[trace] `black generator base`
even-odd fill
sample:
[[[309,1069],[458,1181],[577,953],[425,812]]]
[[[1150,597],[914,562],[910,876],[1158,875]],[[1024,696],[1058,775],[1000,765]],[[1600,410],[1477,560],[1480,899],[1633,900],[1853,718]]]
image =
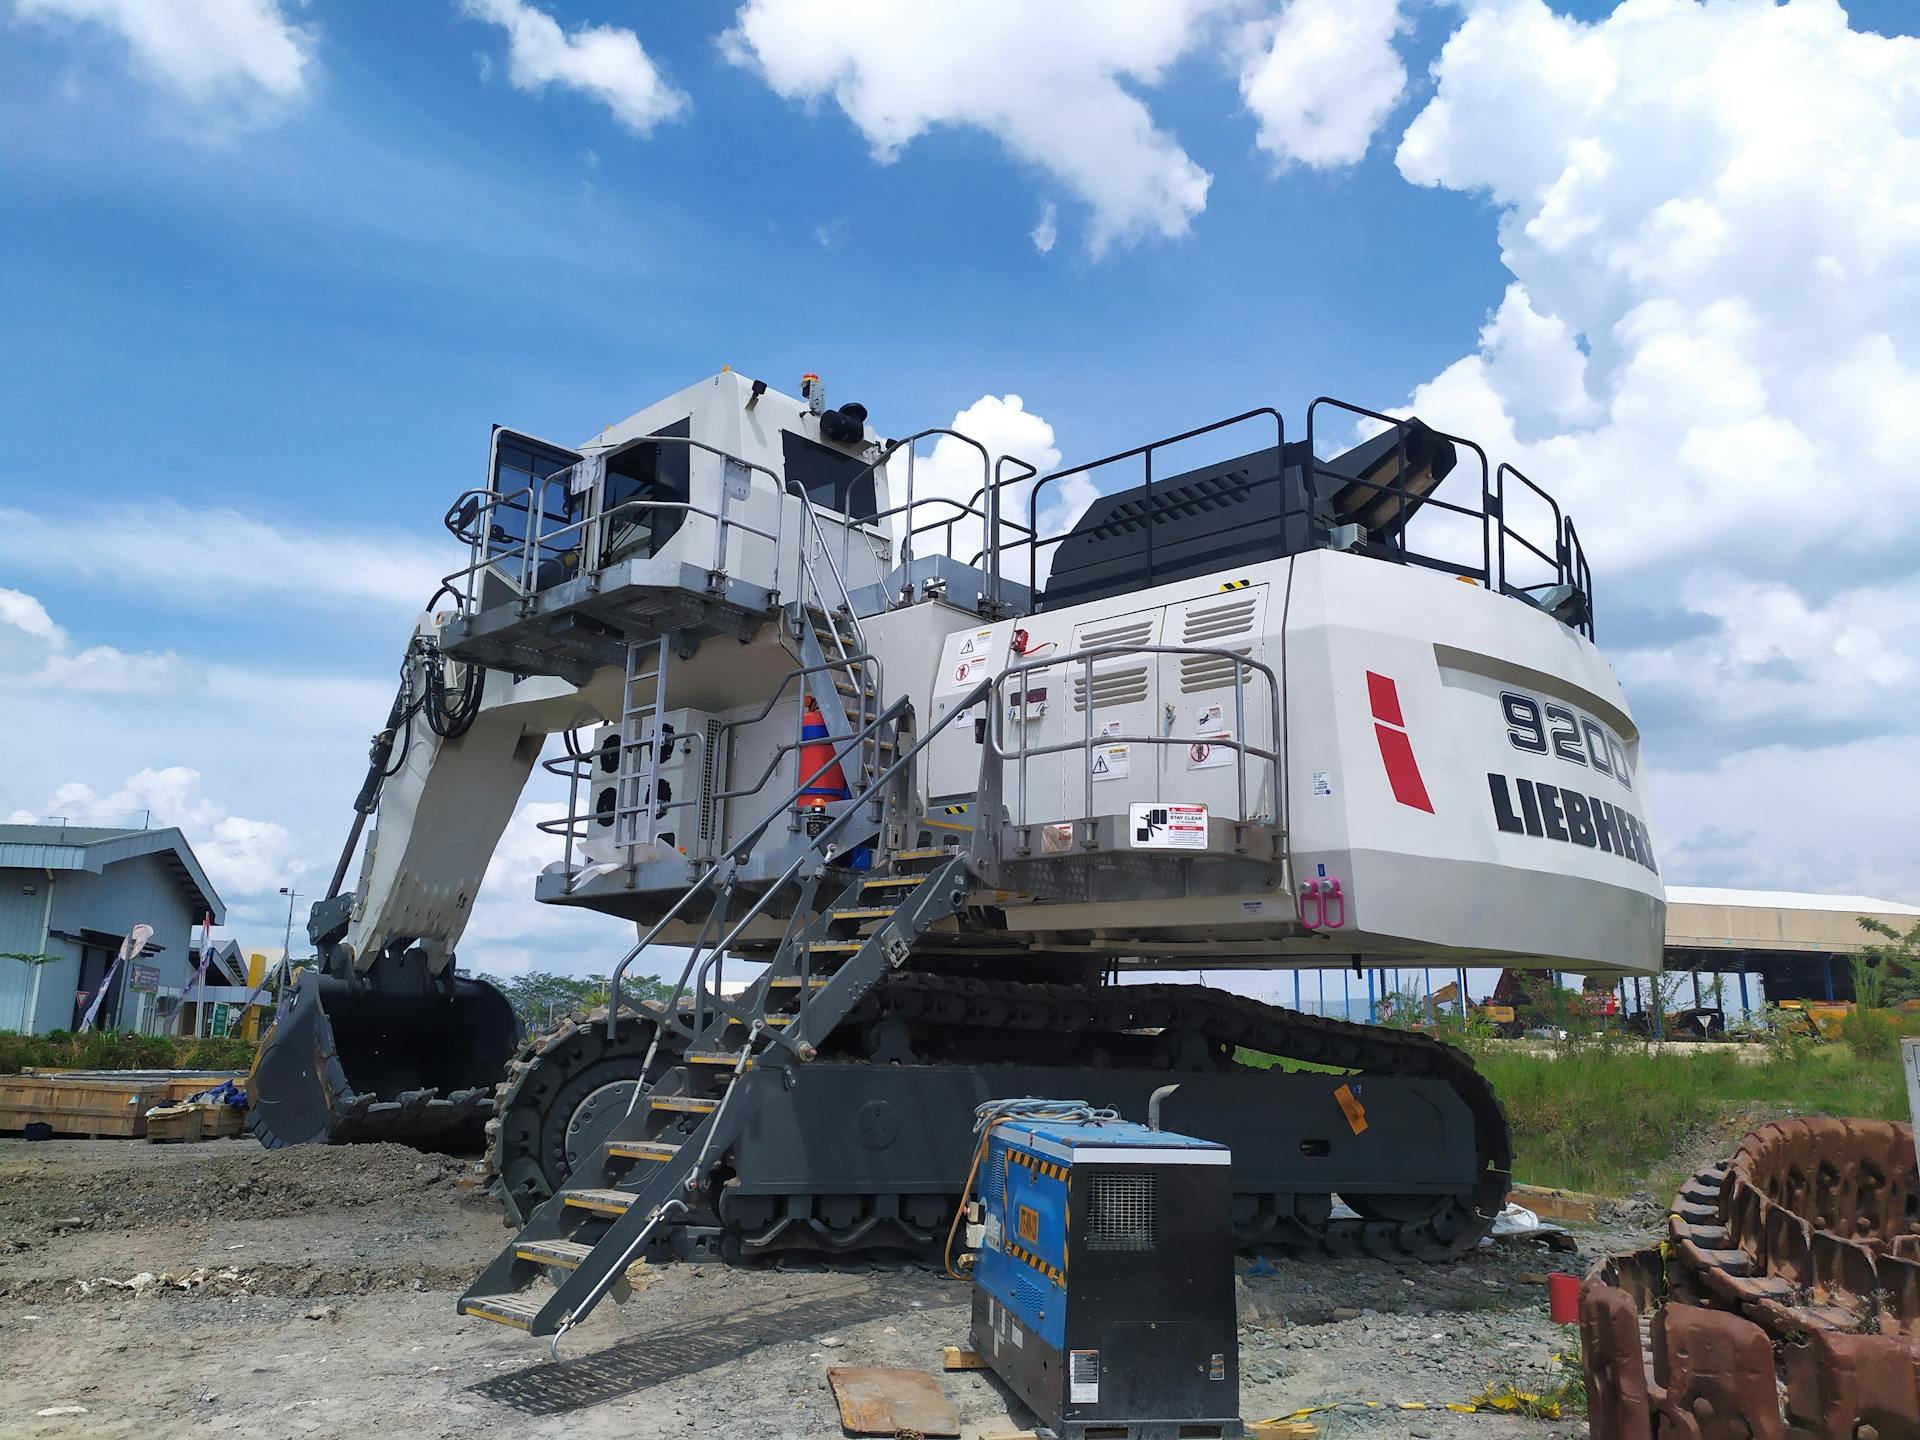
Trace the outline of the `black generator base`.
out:
[[[1176,1335],[1180,1322],[1119,1324],[1107,1330],[1102,1400],[1093,1404],[1061,1407],[1061,1396],[1068,1392],[1067,1359],[1026,1329],[1019,1344],[1010,1339],[1011,1316],[977,1288],[973,1294],[970,1344],[977,1353],[992,1360],[992,1370],[1059,1440],[1238,1440],[1245,1433],[1238,1413],[1222,1417],[1136,1418],[1165,1412],[1165,1395],[1192,1388],[1184,1375],[1165,1374],[1168,1356],[1192,1349],[1192,1338]]]

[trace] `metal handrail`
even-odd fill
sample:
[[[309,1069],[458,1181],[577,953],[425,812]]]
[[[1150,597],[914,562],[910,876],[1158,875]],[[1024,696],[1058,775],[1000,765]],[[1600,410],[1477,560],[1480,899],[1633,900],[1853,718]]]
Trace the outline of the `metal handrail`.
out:
[[[470,543],[470,564],[442,578],[442,585],[453,590],[455,581],[467,577],[467,602],[475,600],[471,577],[481,569],[500,566],[500,561],[519,556],[522,597],[532,592],[536,553],[570,534],[594,532],[595,549],[609,524],[623,515],[675,510],[713,520],[716,527],[714,573],[725,573],[729,526],[769,541],[777,557],[784,543],[784,507],[777,507],[774,533],[727,515],[727,490],[723,474],[718,487],[718,507],[713,509],[692,500],[633,499],[549,531],[541,531],[547,489],[558,485],[566,494],[577,465],[552,474],[534,485],[501,494],[489,487],[464,491],[448,509],[442,521],[453,535]],[[492,555],[481,555],[487,528],[472,530],[483,515],[490,515],[524,497],[527,503],[527,532],[517,544]],[[644,444],[680,444],[718,457],[722,462],[767,476],[778,493],[784,482],[772,469],[691,437],[652,435],[637,439]],[[468,511],[464,503],[475,497],[485,497],[482,504]],[[598,450],[577,464],[603,459],[606,452]],[[600,563],[582,569],[603,568]]]
[[[989,746],[996,759],[1019,761],[1018,808],[1020,826],[1027,824],[1027,765],[1030,758],[1078,750],[1084,755],[1085,818],[1093,818],[1092,752],[1095,744],[1193,745],[1200,743],[1223,745],[1236,753],[1237,820],[1248,821],[1246,759],[1251,754],[1274,765],[1276,787],[1281,761],[1279,746],[1280,705],[1278,680],[1273,668],[1227,647],[1112,645],[1009,666],[992,680],[995,696],[988,732]],[[1134,655],[1202,655],[1226,659],[1234,663],[1235,734],[1239,739],[1219,740],[1205,736],[1094,735],[1094,663]],[[1003,743],[1004,708],[998,695],[1008,679],[1037,671],[1079,663],[1083,668],[1085,731],[1082,739],[1035,747],[1028,745],[1023,721],[1018,751],[1008,753]],[[1247,743],[1244,670],[1258,671],[1266,678],[1270,693],[1269,726],[1273,734],[1271,749]]]
[[[860,807],[847,804],[811,841],[805,850],[762,892],[739,922],[710,948],[723,953],[786,885],[792,882],[809,863],[829,860],[834,852],[834,843],[851,824]],[[876,778],[870,789],[881,790],[905,773],[920,753],[960,715],[989,692],[996,681],[984,678]],[[708,886],[722,869],[717,865],[696,881],[616,966],[610,981],[609,1029],[617,1023],[620,982],[629,963],[656,938],[694,895]],[[777,817],[796,801],[814,777],[803,777],[799,785],[735,846],[730,858],[736,867],[750,857],[752,849]],[[870,722],[869,730],[898,721],[912,708],[905,695],[895,699]],[[665,1014],[673,1016],[700,951],[691,951]],[[836,744],[836,761],[840,743],[855,745],[866,738],[864,732]]]
[[[1490,588],[1494,571],[1489,522],[1497,503],[1493,499],[1491,468],[1485,450],[1473,441],[1425,425],[1431,435],[1472,451],[1479,461],[1481,474],[1481,504],[1478,510],[1433,495],[1414,496],[1404,487],[1408,476],[1406,440],[1410,421],[1323,395],[1309,403],[1306,438],[1308,475],[1325,474],[1344,483],[1361,485],[1376,495],[1388,494],[1400,497],[1401,511],[1395,545],[1402,564],[1411,562],[1474,578]],[[1347,475],[1325,468],[1314,452],[1315,412],[1324,404],[1389,426],[1394,430],[1398,465],[1392,482],[1383,482]],[[1480,521],[1483,565],[1477,570],[1411,550],[1406,539],[1416,510],[1431,507]],[[1310,504],[1311,483],[1303,487]]]
[[[697,746],[716,757],[725,753],[725,739],[738,729],[761,722],[769,715],[793,682],[808,675],[872,665],[876,692],[884,694],[884,665],[878,656],[858,651],[844,661],[830,660],[822,665],[796,667],[787,672],[757,712],[726,720],[713,739],[710,753],[707,736],[676,735],[673,743]],[[760,793],[786,754],[812,742],[796,739],[777,745],[759,778],[745,787],[708,792],[696,798],[654,804],[617,805],[609,814],[616,827],[620,816],[637,814],[649,808],[673,810],[713,804],[720,829],[717,845],[695,858],[705,861],[730,852],[725,838],[726,820],[723,802]],[[581,754],[564,754],[542,762],[543,770],[569,779],[568,813],[561,817],[535,822],[535,829],[567,838],[564,863],[570,873],[572,866],[572,843],[575,838],[588,838],[584,828],[602,819],[597,811],[582,812],[578,806],[578,781],[598,763],[599,749]],[[651,736],[635,742],[636,747],[653,745]],[[863,796],[874,787],[862,786]]]
[[[1154,451],[1262,417],[1270,417],[1276,426],[1275,452],[1280,464],[1282,520],[1286,515],[1284,488],[1285,454],[1285,421],[1278,409],[1263,406],[1174,435],[1065,469],[1053,471],[1035,481],[1028,495],[1027,529],[1030,536],[1037,537],[1039,501],[1042,490],[1048,485],[1122,461],[1138,457],[1143,459],[1147,504],[1151,504],[1153,483],[1152,458]],[[1074,533],[1070,530],[1044,540],[1030,539],[1029,590],[1038,594],[1038,553],[1041,548],[1058,544]],[[1145,584],[1153,585],[1153,525],[1147,527],[1147,572]]]

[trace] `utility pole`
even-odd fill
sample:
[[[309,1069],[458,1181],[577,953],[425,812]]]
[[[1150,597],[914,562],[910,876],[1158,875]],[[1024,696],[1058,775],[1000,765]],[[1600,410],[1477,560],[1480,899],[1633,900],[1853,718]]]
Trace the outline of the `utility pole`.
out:
[[[283,944],[282,977],[282,984],[291,976],[291,933],[295,902],[301,893],[289,886],[279,887],[279,893],[288,896],[288,909],[285,936]]]

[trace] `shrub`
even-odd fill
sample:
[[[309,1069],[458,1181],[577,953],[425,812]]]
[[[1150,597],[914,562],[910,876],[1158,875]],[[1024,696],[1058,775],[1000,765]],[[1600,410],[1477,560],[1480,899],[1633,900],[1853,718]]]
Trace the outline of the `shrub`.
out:
[[[1900,1030],[1891,1017],[1883,1012],[1862,1008],[1849,1015],[1841,1026],[1841,1037],[1857,1058],[1864,1061],[1889,1061],[1898,1057]]]
[[[243,1070],[251,1067],[255,1045],[237,1037],[204,1038],[95,1031],[81,1034],[58,1031],[36,1037],[0,1031],[0,1074],[17,1073],[29,1067],[113,1070],[163,1070],[186,1069]]]

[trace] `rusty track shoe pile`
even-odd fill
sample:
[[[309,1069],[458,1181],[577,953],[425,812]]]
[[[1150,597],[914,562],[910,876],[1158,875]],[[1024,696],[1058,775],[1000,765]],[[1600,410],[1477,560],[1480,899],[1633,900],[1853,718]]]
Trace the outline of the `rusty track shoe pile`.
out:
[[[1588,1274],[1580,1293],[1580,1323],[1592,1440],[1652,1440],[1656,1437],[1738,1440],[1920,1440],[1920,1199],[1912,1128],[1903,1124],[1819,1117],[1776,1122],[1749,1135],[1732,1159],[1697,1173],[1677,1195],[1663,1245],[1605,1259]]]

